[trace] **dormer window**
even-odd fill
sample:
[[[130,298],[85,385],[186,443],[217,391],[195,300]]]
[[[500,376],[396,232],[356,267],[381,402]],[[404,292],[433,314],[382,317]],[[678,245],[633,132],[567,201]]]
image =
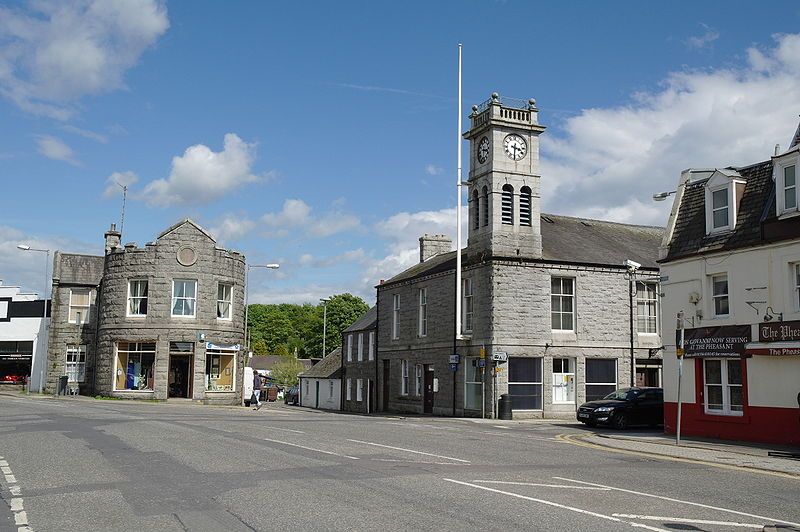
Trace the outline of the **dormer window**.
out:
[[[722,232],[731,231],[735,228],[736,224],[738,206],[744,193],[745,182],[736,170],[729,168],[715,170],[705,186],[706,226],[706,234],[712,234]]]
[[[723,188],[712,192],[712,230],[718,230],[727,228],[730,225],[729,220],[729,215],[728,192],[727,188]]]
[[[777,206],[779,215],[798,212],[798,202],[797,169],[796,158],[787,164],[783,165],[778,165],[776,176]]]

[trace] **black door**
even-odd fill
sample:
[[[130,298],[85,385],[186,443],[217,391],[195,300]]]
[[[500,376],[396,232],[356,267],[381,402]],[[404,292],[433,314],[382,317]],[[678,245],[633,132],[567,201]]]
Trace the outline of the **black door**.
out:
[[[169,361],[168,390],[168,397],[179,398],[186,398],[190,397],[190,384],[191,380],[190,371],[190,361],[191,357],[185,356],[170,356]]]
[[[381,404],[382,411],[388,411],[390,392],[389,386],[390,384],[390,360],[383,360],[383,366],[382,399],[382,406]]]
[[[315,408],[319,408],[319,403],[320,387],[320,383],[318,379],[315,384],[316,384],[316,390]]]
[[[424,365],[424,396],[423,400],[424,404],[424,413],[429,414],[433,414],[434,392],[433,388],[434,378],[434,372],[429,365]]]

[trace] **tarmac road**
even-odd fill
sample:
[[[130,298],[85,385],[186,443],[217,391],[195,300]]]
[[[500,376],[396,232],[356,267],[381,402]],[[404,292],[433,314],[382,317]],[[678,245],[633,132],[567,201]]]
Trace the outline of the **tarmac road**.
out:
[[[270,402],[258,412],[243,408],[96,400],[87,398],[46,399],[0,396],[0,487],[0,529],[50,531],[132,529],[167,530],[560,530],[618,531],[623,530],[761,530],[765,525],[786,524],[800,527],[800,476],[608,451],[574,444],[573,439],[588,432],[570,422],[528,423],[388,416],[360,416],[314,411]]]

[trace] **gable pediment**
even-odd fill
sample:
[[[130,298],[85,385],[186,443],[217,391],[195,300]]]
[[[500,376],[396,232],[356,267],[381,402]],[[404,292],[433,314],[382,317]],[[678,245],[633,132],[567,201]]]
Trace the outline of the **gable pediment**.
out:
[[[198,224],[189,218],[180,221],[170,227],[161,233],[156,239],[159,240],[173,233],[185,231],[187,230],[204,236],[214,243],[217,243],[213,236]]]

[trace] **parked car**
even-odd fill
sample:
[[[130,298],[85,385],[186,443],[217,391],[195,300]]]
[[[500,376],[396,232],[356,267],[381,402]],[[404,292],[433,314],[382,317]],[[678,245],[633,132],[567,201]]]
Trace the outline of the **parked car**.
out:
[[[289,388],[284,392],[284,403],[288,405],[299,405],[299,386],[293,386]]]
[[[643,425],[656,426],[663,423],[663,392],[662,388],[638,387],[619,389],[599,400],[590,401],[581,405],[577,412],[577,420],[587,425],[592,426],[603,424],[612,426],[618,429],[624,429],[632,425]]]

